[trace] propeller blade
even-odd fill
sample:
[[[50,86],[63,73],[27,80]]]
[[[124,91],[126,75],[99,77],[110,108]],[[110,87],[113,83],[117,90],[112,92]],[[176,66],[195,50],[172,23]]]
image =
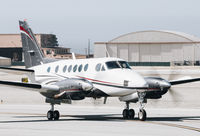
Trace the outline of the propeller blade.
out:
[[[178,94],[174,89],[170,88],[168,91],[170,95],[172,98],[172,99],[174,102],[179,101],[178,96],[179,96],[179,92]]]

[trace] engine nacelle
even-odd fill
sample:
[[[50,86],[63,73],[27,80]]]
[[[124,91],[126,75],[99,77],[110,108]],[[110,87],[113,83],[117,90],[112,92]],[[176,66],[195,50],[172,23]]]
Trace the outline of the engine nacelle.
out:
[[[55,83],[54,85],[60,86],[59,87],[59,91],[52,92],[51,90],[46,92],[42,92],[43,95],[49,98],[58,99],[66,99],[77,100],[81,100],[85,98],[85,97],[90,91],[93,87],[92,83],[91,83],[88,81],[83,79],[79,79],[71,78],[70,79],[66,79]]]
[[[149,86],[149,88],[157,88],[155,89],[154,89],[151,91],[146,92],[145,98],[150,99],[158,99],[162,97],[163,94],[164,96],[165,92],[166,94],[168,90],[171,86],[171,84],[166,80],[162,78],[158,77],[145,77],[145,79]]]

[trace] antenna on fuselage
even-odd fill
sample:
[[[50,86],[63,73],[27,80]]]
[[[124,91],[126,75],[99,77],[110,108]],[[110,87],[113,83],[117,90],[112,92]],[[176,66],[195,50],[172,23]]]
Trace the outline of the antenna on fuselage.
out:
[[[72,59],[75,60],[76,58],[74,52],[72,52]]]
[[[107,49],[107,47],[105,48],[106,50],[106,57],[110,57],[110,55]]]

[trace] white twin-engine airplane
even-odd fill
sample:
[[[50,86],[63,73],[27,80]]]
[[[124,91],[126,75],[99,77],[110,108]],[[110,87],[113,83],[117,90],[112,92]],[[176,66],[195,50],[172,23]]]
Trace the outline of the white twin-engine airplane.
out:
[[[168,81],[159,77],[143,77],[133,70],[130,67],[127,62],[122,59],[116,58],[104,58],[82,59],[60,60],[50,59],[44,58],[43,54],[38,46],[36,39],[32,31],[29,27],[26,21],[19,21],[23,49],[26,69],[8,68],[1,67],[0,71],[13,73],[15,72],[25,74],[29,77],[28,81],[20,82],[0,81],[1,85],[18,87],[19,88],[25,88],[33,91],[37,91],[41,94],[46,97],[46,102],[51,104],[51,109],[47,112],[47,116],[48,120],[58,120],[60,116],[59,112],[56,110],[54,110],[54,105],[64,103],[71,103],[72,100],[82,100],[87,97],[91,97],[96,98],[104,97],[104,103],[106,103],[107,97],[119,97],[119,100],[126,103],[126,107],[122,113],[124,119],[133,119],[135,115],[135,111],[129,108],[129,104],[132,102],[139,102],[140,106],[138,115],[139,119],[143,121],[146,120],[146,113],[144,109],[144,103],[146,103],[148,99],[158,99],[162,97],[168,91],[172,85],[182,84],[191,82],[200,81],[200,78],[196,78],[184,80],[178,80]]]

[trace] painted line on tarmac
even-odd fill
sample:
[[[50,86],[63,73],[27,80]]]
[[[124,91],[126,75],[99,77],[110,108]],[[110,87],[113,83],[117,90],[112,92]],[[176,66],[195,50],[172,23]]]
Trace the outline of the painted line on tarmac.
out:
[[[157,122],[151,121],[147,121],[133,120],[125,120],[128,121],[135,121],[139,122],[152,124],[161,125],[173,127],[185,129],[195,131],[200,132],[200,128],[193,127],[182,125],[175,124],[171,123]]]
[[[195,131],[200,132],[200,128],[193,127],[182,125],[175,124],[169,123],[153,122],[149,122],[150,123],[155,124],[168,126],[180,128],[191,130]],[[148,123],[148,122],[147,122],[147,123]]]
[[[173,127],[181,128],[189,130],[191,130],[195,131],[200,132],[200,128],[193,127],[182,125],[170,123],[158,122],[147,121],[144,123],[149,123],[153,124],[162,125]]]

